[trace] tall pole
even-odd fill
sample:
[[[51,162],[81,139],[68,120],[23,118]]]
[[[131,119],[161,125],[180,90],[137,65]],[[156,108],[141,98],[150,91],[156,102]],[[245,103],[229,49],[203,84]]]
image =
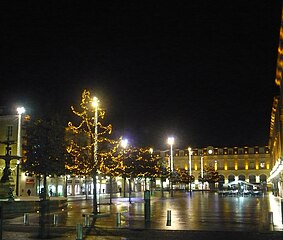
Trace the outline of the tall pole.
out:
[[[202,186],[202,191],[203,189],[203,156],[201,156],[201,172]]]
[[[94,133],[94,145],[93,152],[94,164],[97,164],[97,158],[98,140],[98,105],[99,101],[97,97],[94,97],[93,100],[92,104],[94,108],[95,112],[94,121],[94,128],[95,132]],[[97,170],[95,168],[93,175],[93,213],[96,214],[98,213],[97,208],[97,203],[96,186],[96,182],[97,182],[96,178],[97,174]]]
[[[22,150],[21,143],[22,145],[21,136],[21,129],[22,115],[25,111],[25,108],[23,107],[19,107],[17,108],[18,116],[18,124],[17,141],[17,156],[20,157],[22,156]],[[18,160],[17,163],[17,167],[16,184],[16,195],[18,196],[20,195],[19,191],[20,187],[20,160]]]
[[[191,179],[192,171],[192,165],[191,167],[192,164],[191,159],[192,161],[191,157],[192,159],[192,152],[190,147],[188,148],[189,160],[189,169],[190,181],[190,185],[189,189],[191,192],[191,185],[192,177]]]
[[[173,144],[170,145],[171,151],[170,150],[171,162],[170,166],[171,164],[171,175],[173,178],[173,172],[174,168],[173,163]],[[173,197],[173,181],[172,180],[174,179],[171,179],[171,197]]]
[[[121,144],[121,145],[123,149],[123,165],[125,165],[125,149],[126,149],[128,145],[128,141],[127,139],[122,139]],[[126,197],[126,174],[124,171],[123,184],[123,197]]]
[[[171,177],[169,182],[169,186],[171,194],[171,197],[173,197],[173,181],[172,181],[174,170],[174,166],[173,151],[174,137],[169,137],[168,139],[168,143],[170,146],[170,167]]]

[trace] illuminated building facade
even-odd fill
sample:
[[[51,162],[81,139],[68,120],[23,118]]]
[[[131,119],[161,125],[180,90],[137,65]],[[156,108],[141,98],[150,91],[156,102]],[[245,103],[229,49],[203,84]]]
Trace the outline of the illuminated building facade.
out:
[[[271,114],[270,130],[269,145],[272,160],[271,161],[271,170],[270,175],[268,179],[268,182],[272,183],[273,189],[274,194],[283,197],[283,86],[282,82],[283,66],[283,13],[281,19],[281,25],[280,29],[279,42],[277,62],[276,74],[275,85],[279,86],[280,92],[279,96],[274,97],[274,99]]]
[[[262,147],[257,146],[251,147],[230,147],[218,148],[210,146],[206,148],[192,148],[191,162],[189,156],[189,149],[181,150],[174,150],[174,169],[181,168],[185,169],[189,171],[190,167],[189,163],[191,163],[191,172],[195,179],[193,186],[193,189],[208,189],[208,184],[206,183],[203,187],[198,180],[199,176],[201,176],[202,167],[209,166],[219,173],[219,182],[215,184],[217,188],[220,185],[239,180],[248,181],[246,182],[261,184],[265,186],[269,175],[271,162],[270,151],[268,146]],[[164,151],[159,154],[166,159],[169,159],[169,151]]]

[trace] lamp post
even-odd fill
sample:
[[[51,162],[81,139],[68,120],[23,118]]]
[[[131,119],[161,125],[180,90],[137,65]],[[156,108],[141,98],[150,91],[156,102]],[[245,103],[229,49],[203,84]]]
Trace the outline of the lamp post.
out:
[[[17,141],[17,156],[20,157],[22,156],[22,150],[21,143],[22,145],[21,136],[21,130],[22,114],[25,113],[25,108],[23,107],[19,107],[17,108],[18,118],[18,124]],[[21,195],[19,193],[20,175],[19,177],[20,173],[19,169],[20,167],[20,160],[17,160],[17,168],[16,185],[16,194],[17,196]]]
[[[172,180],[174,168],[173,155],[173,151],[174,137],[168,137],[167,142],[170,146],[170,171],[171,175],[170,178],[169,185],[171,196],[172,198],[173,196],[173,184]]]
[[[214,169],[216,172],[218,167],[217,164],[217,160],[216,159],[214,165]]]
[[[121,145],[123,149],[123,165],[125,165],[125,161],[124,157],[125,157],[124,155],[126,147],[127,149],[128,143],[128,139],[122,139],[121,144]],[[126,186],[126,176],[124,172],[123,181],[123,197],[126,197],[125,184]]]
[[[94,137],[94,142],[93,155],[94,163],[97,163],[97,158],[98,140],[98,111],[99,101],[97,97],[93,97],[92,106],[93,106],[95,111],[94,122],[94,130],[95,128]],[[96,179],[97,173],[96,169],[95,172],[93,174],[93,211],[94,214],[97,214],[97,201],[96,188],[96,184],[97,180]]]
[[[204,176],[203,171],[203,156],[201,156],[201,173],[202,187],[202,191],[203,189],[203,174]]]
[[[192,177],[191,179],[192,173],[192,151],[191,147],[188,148],[189,160],[189,169],[190,181],[190,185],[189,189],[191,193],[191,185]]]

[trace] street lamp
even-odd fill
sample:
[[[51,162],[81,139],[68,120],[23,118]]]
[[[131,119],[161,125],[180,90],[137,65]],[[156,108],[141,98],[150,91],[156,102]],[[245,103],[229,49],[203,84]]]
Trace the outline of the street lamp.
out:
[[[214,170],[217,171],[217,160],[215,160],[214,166]]]
[[[121,142],[121,146],[123,149],[123,163],[125,166],[125,161],[124,157],[125,157],[124,155],[126,147],[127,149],[128,143],[128,139],[122,139]],[[125,187],[126,183],[126,176],[124,172],[123,183],[123,196],[126,197]]]
[[[98,131],[97,127],[98,121],[98,109],[99,101],[97,97],[93,97],[92,106],[93,106],[95,110],[94,125],[95,129],[94,140],[94,160],[96,164],[97,161],[97,139]]]
[[[192,171],[192,166],[191,168],[192,161],[191,163],[192,158],[191,160],[192,156],[192,151],[191,147],[188,148],[189,160],[189,174],[191,177]]]
[[[192,177],[191,179],[192,173],[192,152],[193,154],[191,147],[188,148],[189,160],[189,168],[190,182],[190,192],[191,190],[191,185]]]
[[[204,177],[203,170],[203,156],[201,156],[201,175],[202,187],[202,191],[203,189],[203,175]]]
[[[24,112],[25,114],[25,108],[23,107],[19,107],[17,108],[18,118],[18,128],[17,143],[17,156],[21,157],[21,117]]]
[[[97,158],[98,140],[98,113],[99,101],[97,97],[93,97],[92,106],[93,106],[95,111],[94,122],[94,126],[95,130],[94,135],[94,148],[93,153],[94,163],[97,163]],[[97,172],[94,172],[93,179],[94,186],[93,187],[93,207],[94,205],[93,213],[96,214],[97,212],[97,204],[96,187],[96,182],[97,182],[96,178]]]
[[[19,107],[17,108],[18,118],[18,124],[17,141],[17,156],[20,157],[22,156],[22,150],[21,143],[22,145],[21,136],[22,114],[25,113],[25,108],[23,107]],[[16,195],[19,196],[19,192],[20,176],[19,177],[20,173],[19,169],[20,167],[20,160],[17,160],[17,168],[16,185]]]
[[[126,149],[128,145],[128,139],[122,139],[121,141],[121,145],[123,149]]]
[[[173,155],[173,151],[174,137],[168,137],[167,142],[170,146],[170,166],[171,178],[169,182],[169,186],[171,193],[171,197],[173,197],[173,184],[172,180],[174,168]]]

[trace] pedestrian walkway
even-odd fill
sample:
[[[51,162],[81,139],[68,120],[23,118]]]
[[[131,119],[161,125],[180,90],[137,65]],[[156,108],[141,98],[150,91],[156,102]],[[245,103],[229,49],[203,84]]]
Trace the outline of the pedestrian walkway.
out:
[[[230,240],[236,235],[238,240],[242,232],[246,233],[250,240],[257,239],[281,239],[282,233],[282,224],[275,223],[273,226],[275,231],[271,231],[266,224],[268,220],[267,215],[271,209],[274,213],[274,220],[278,221],[278,216],[280,205],[279,199],[273,197],[255,198],[244,197],[226,198],[221,197],[213,193],[178,193],[172,198],[168,196],[162,198],[157,194],[151,197],[150,221],[146,221],[144,216],[145,204],[142,193],[133,195],[129,204],[129,198],[117,197],[111,200],[113,204],[109,204],[110,199],[106,194],[98,198],[100,203],[99,207],[100,217],[96,219],[95,226],[91,226],[92,218],[87,215],[92,213],[92,199],[85,199],[85,196],[78,196],[68,199],[68,211],[51,213],[49,217],[50,231],[53,239],[76,239],[77,232],[76,228],[77,224],[83,224],[84,239],[97,239],[101,240],[106,239],[164,239],[185,239],[189,236],[193,239],[209,239],[210,234],[218,235],[219,239],[227,239],[227,234],[231,234]],[[39,230],[39,217],[38,213],[29,213],[29,225],[24,225],[23,215],[4,220],[4,226],[3,239],[29,239],[37,237]],[[58,222],[54,225],[54,216],[57,215]],[[168,221],[168,213],[170,213],[170,221]],[[272,202],[274,208],[269,208]]]

